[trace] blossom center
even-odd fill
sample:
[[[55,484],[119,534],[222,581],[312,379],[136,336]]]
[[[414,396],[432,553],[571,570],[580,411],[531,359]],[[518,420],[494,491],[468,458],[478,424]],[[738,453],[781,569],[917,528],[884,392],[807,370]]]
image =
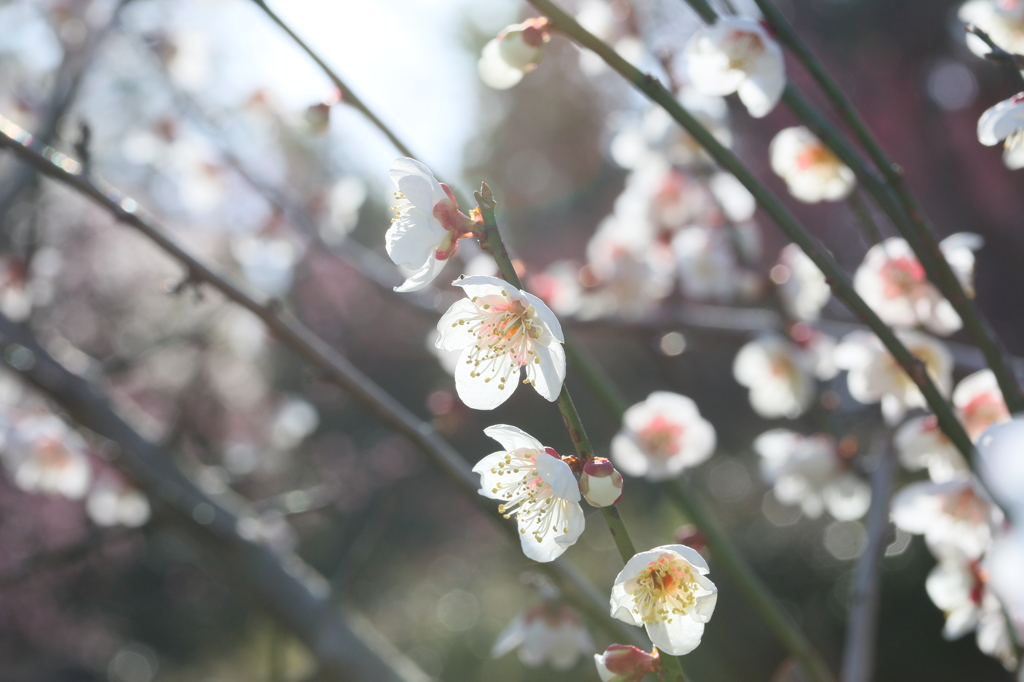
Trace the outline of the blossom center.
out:
[[[924,283],[926,274],[922,265],[916,258],[905,256],[900,258],[890,259],[882,266],[881,274],[884,284],[883,293],[889,299],[909,294],[917,287]]]
[[[752,32],[739,30],[730,32],[725,44],[727,56],[729,60],[729,69],[747,72],[753,71],[754,62],[762,57],[766,49],[764,42],[758,34]]]
[[[683,426],[668,419],[662,415],[657,415],[639,432],[638,436],[645,451],[661,459],[667,459],[678,453],[680,446],[680,441],[684,431]]]
[[[942,512],[958,520],[976,524],[984,523],[988,513],[988,505],[968,486],[944,499],[942,506]]]
[[[805,146],[796,156],[795,162],[798,169],[804,171],[813,169],[824,174],[836,175],[841,164],[839,160],[823,143],[817,142]]]
[[[1000,398],[989,393],[985,393],[975,397],[962,408],[961,412],[968,432],[973,439],[979,437],[990,425],[1009,419],[1009,413],[1004,401]]]
[[[435,204],[432,210],[433,215],[445,230],[447,234],[435,251],[435,257],[439,260],[445,260],[451,257],[457,250],[459,238],[471,236],[473,222],[469,217],[459,211],[457,201],[451,189],[445,183],[440,183],[441,188],[445,191],[447,198]]]
[[[470,332],[477,338],[465,362],[475,365],[470,377],[483,376],[485,383],[497,378],[499,389],[503,389],[510,376],[523,366],[531,362],[540,365],[540,360],[534,348],[535,343],[545,332],[533,306],[510,298],[505,290],[500,295],[490,295],[471,299],[476,306],[476,313],[460,320],[452,325],[471,324]]]
[[[680,557],[670,554],[662,554],[658,559],[650,563],[635,576],[626,582],[625,588],[632,596],[634,600],[633,613],[639,616],[645,624],[654,624],[664,622],[671,623],[674,617],[687,614],[695,604],[697,591],[699,587],[694,576],[692,566]]]
[[[45,437],[36,449],[37,456],[44,468],[49,469],[59,470],[70,466],[72,459],[68,450],[60,444],[57,440]]]
[[[521,534],[531,533],[539,544],[544,536],[553,531],[565,534],[569,532],[566,502],[554,494],[552,487],[541,478],[537,470],[536,457],[554,455],[527,448],[521,448],[505,454],[503,459],[490,472],[500,478],[490,492],[500,495],[505,502],[499,505],[499,511],[507,519],[515,515]]]

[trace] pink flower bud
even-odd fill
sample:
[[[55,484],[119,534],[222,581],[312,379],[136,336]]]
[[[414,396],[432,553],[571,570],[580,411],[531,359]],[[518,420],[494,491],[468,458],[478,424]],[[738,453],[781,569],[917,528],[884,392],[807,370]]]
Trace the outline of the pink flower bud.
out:
[[[611,644],[603,654],[595,654],[594,658],[596,667],[602,682],[641,682],[644,676],[650,673],[654,673],[660,670],[660,659],[656,648],[651,654],[632,646],[617,644]]]
[[[675,533],[676,539],[678,543],[689,547],[703,554],[706,547],[706,539],[703,533],[697,527],[692,524],[687,524],[678,528]]]
[[[621,474],[617,471],[610,461],[604,458],[593,458],[585,463],[579,480],[580,491],[591,505],[597,507],[605,507],[617,504],[622,495],[623,481]]]
[[[500,56],[509,66],[525,72],[534,69],[542,58],[544,44],[550,39],[547,29],[548,20],[542,17],[528,20],[520,24],[508,26],[498,35],[498,43]]]

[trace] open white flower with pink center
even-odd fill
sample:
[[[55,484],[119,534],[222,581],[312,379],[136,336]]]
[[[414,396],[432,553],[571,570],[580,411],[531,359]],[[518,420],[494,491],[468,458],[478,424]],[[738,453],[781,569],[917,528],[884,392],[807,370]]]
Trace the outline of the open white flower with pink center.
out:
[[[52,414],[29,414],[15,418],[8,431],[4,451],[4,460],[17,486],[27,492],[37,492],[61,495],[70,499],[81,499],[88,489],[92,476],[92,469],[83,439],[60,419]]]
[[[1008,511],[1017,524],[1024,524],[1024,443],[1024,417],[1019,416],[1004,424],[999,424],[986,431],[977,442],[976,457],[977,471],[992,493]]]
[[[841,520],[852,520],[860,518],[865,514],[870,504],[871,491],[867,483],[850,468],[849,463],[840,456],[835,441],[829,436],[822,434],[807,436],[785,429],[776,429],[760,435],[753,443],[753,448],[761,456],[761,472],[765,480],[773,486],[774,497],[783,504],[798,505],[809,518],[819,518],[825,509],[834,517]]]
[[[642,682],[646,675],[658,673],[661,667],[659,654],[656,648],[651,654],[631,645],[612,644],[601,654],[594,654],[595,665],[602,682]]]
[[[849,370],[847,379],[849,392],[855,400],[867,404],[881,402],[882,411],[888,423],[896,424],[910,408],[927,408],[926,400],[915,382],[907,375],[874,333],[859,330],[849,333],[836,347],[835,362],[838,367]],[[953,361],[949,351],[937,340],[924,334],[908,331],[897,331],[896,335],[912,354],[923,362],[927,373],[942,393],[947,395],[951,386]]]
[[[391,209],[397,212],[386,234],[386,250],[392,261],[413,271],[406,281],[394,290],[400,292],[416,291],[426,287],[440,272],[458,248],[458,239],[469,236],[474,225],[469,217],[459,211],[456,199],[448,186],[438,182],[427,167],[412,158],[399,158],[393,162],[388,174],[397,189],[395,193],[397,204]]]
[[[998,103],[984,112],[978,122],[977,131],[979,142],[987,146],[993,146],[1003,142],[1004,146],[1003,160],[1008,169],[1015,170],[1024,167],[1024,91],[1009,99]]]
[[[786,181],[789,191],[796,199],[808,203],[815,203],[823,201],[836,201],[846,198],[854,189],[856,182],[855,174],[819,139],[808,128],[800,126],[783,129],[774,138],[769,148],[771,166],[774,172]]]
[[[618,212],[605,218],[589,241],[587,247],[589,287],[585,310],[588,315],[613,314],[630,319],[641,317],[653,308],[672,291],[675,274],[675,264],[671,250],[664,244],[654,239],[652,231],[645,220],[623,218]]]
[[[952,393],[952,401],[968,434],[975,443],[982,434],[994,425],[1009,422],[1011,417],[993,371],[987,368],[972,374],[960,381]]]
[[[554,402],[559,395],[565,375],[564,337],[558,320],[549,308],[537,297],[494,277],[476,276],[461,278],[452,283],[464,290],[468,298],[455,302],[438,322],[436,348],[448,351],[462,350],[455,373],[456,387],[459,397],[469,407],[475,409],[493,409],[507,400],[518,386],[521,368],[526,372],[525,383],[531,384],[544,399]]]
[[[733,375],[740,384],[748,387],[751,405],[760,416],[767,418],[784,417],[794,419],[802,415],[810,406],[815,399],[814,358],[800,347],[783,337],[775,334],[768,334],[748,343],[741,348],[733,363]]]
[[[744,17],[720,17],[714,24],[700,29],[690,39],[685,49],[686,69],[689,80],[693,87],[704,94],[722,96],[736,92],[751,116],[760,118],[767,115],[776,105],[781,97],[786,84],[783,52],[778,44],[758,22]]]
[[[676,256],[682,291],[687,298],[696,301],[707,301],[730,302],[736,298],[743,284],[742,273],[737,262],[735,251],[723,229],[694,225],[678,231],[672,241],[672,248]]]
[[[505,449],[486,456],[472,469],[481,476],[480,495],[500,501],[499,510],[506,518],[515,517],[519,527],[522,549],[527,557],[539,562],[551,562],[575,543],[584,529],[584,514],[579,503],[582,498],[577,481],[570,467],[555,452],[518,428],[507,425],[495,425],[485,429],[484,433],[500,443]]]
[[[909,484],[893,497],[890,516],[897,527],[908,533],[923,535],[930,550],[938,557],[960,554],[972,560],[981,558],[991,545],[996,529],[1002,524],[1003,514],[984,494],[973,478],[965,477],[941,483],[921,482]]]
[[[890,238],[870,248],[855,275],[854,286],[858,293],[887,324],[903,327],[923,326],[932,332],[941,335],[948,335],[960,329],[962,322],[950,303],[927,278],[924,268],[907,242],[901,238]],[[982,246],[980,236],[969,233],[959,233],[946,238],[940,245],[945,257],[968,292],[973,292],[974,251]]]
[[[129,483],[119,474],[109,471],[99,476],[86,500],[86,510],[91,520],[98,525],[107,527],[112,526],[138,527],[146,523],[149,519],[151,511],[148,499],[143,493]]]
[[[645,477],[652,482],[676,477],[685,469],[700,464],[710,457],[715,448],[716,438],[714,427],[701,416],[695,403],[687,397],[669,392],[660,391],[650,394],[646,400],[627,409],[624,415],[622,427],[611,442],[611,457],[617,468],[628,475]]]
[[[527,72],[535,69],[543,56],[545,44],[549,41],[550,37],[547,30],[548,22],[547,17],[531,18],[523,23],[507,26],[497,36],[485,45],[478,63],[478,72],[484,83],[490,87],[497,89],[508,89],[517,84]]]
[[[707,563],[697,551],[684,545],[666,545],[633,555],[615,579],[611,594],[610,611],[612,616],[629,624],[645,628],[650,639],[659,650],[672,655],[683,655],[693,651],[699,645],[706,623],[710,620],[717,601],[717,588],[706,576],[709,571]]]
[[[908,419],[895,433],[894,444],[898,454],[900,463],[910,471],[927,469],[930,479],[937,483],[948,481],[961,477],[969,472],[968,464],[960,452],[939,427],[937,419],[933,414]]]
[[[492,648],[491,656],[496,659],[516,649],[523,664],[529,667],[539,667],[546,664],[557,670],[567,670],[575,666],[581,657],[594,651],[595,647],[589,633],[576,612],[568,605],[546,602],[532,607],[515,618],[499,635]]]
[[[824,275],[800,247],[794,244],[790,244],[782,249],[778,263],[771,271],[770,277],[777,286],[784,306],[789,314],[800,320],[810,322],[818,319],[821,311],[831,297],[831,290]]]

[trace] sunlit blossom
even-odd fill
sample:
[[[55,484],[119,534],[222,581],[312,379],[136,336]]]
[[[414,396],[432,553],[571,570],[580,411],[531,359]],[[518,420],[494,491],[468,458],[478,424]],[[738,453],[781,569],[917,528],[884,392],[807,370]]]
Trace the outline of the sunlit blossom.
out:
[[[610,461],[604,458],[596,457],[590,459],[584,464],[579,480],[580,491],[589,504],[596,507],[605,507],[617,504],[622,495],[623,481],[621,474],[616,470]]]
[[[788,313],[797,319],[810,322],[818,319],[822,309],[831,297],[831,290],[824,275],[800,247],[791,243],[782,249],[778,263],[771,271],[771,279],[777,286],[783,303]]]
[[[130,484],[121,476],[112,472],[105,472],[95,483],[90,491],[86,501],[86,510],[91,520],[99,526],[116,526],[137,527],[146,523],[150,516],[150,506],[147,496]]]
[[[985,31],[996,44],[1011,53],[1024,53],[1024,4],[1018,0],[968,0],[958,10],[958,19],[965,24],[972,24]],[[968,33],[966,37],[968,47],[979,56],[985,56],[992,51],[988,45],[975,35]]]
[[[651,640],[659,650],[672,655],[683,655],[689,653],[699,645],[706,623],[710,620],[717,601],[717,587],[705,577],[709,571],[707,563],[697,551],[683,545],[665,545],[633,556],[614,580],[610,603],[612,616],[634,626],[644,626]]]
[[[991,369],[986,368],[970,375],[959,382],[952,394],[952,401],[964,426],[972,440],[977,442],[984,432],[994,425],[1008,422],[1011,418],[997,380]]]
[[[771,166],[775,173],[784,179],[791,194],[799,200],[808,203],[816,203],[822,201],[836,201],[846,198],[853,190],[857,181],[853,171],[839,160],[833,152],[806,127],[785,128],[777,134],[770,145]]]
[[[518,386],[521,369],[526,373],[525,383],[530,384],[546,400],[555,401],[561,389],[565,374],[564,338],[557,318],[539,298],[494,277],[475,276],[458,279],[452,285],[462,288],[468,298],[456,301],[438,322],[437,348],[448,351],[462,350],[455,373],[457,393],[466,405],[474,409],[492,409],[506,401]]]
[[[986,110],[979,119],[977,129],[978,141],[987,146],[993,146],[1003,142],[1004,146],[1003,160],[1008,169],[1015,170],[1024,167],[1024,93],[1020,93],[1009,99],[1000,102]]]
[[[17,486],[25,491],[57,494],[72,499],[80,499],[85,495],[92,477],[92,472],[85,444],[81,437],[57,417],[51,414],[30,414],[17,417],[8,429],[3,451],[3,458]]]
[[[656,673],[660,670],[660,657],[656,648],[651,654],[631,645],[612,644],[601,654],[594,654],[595,665],[602,682],[641,682],[646,675]]]
[[[773,109],[780,99],[786,83],[782,49],[758,22],[744,17],[721,17],[712,25],[701,29],[690,38],[685,50],[687,75],[694,88],[708,95],[727,95],[736,92],[752,117],[763,117]]]
[[[960,554],[970,560],[979,559],[991,545],[995,530],[1002,523],[1003,515],[981,490],[973,478],[964,477],[942,483],[922,482],[909,484],[894,496],[891,506],[892,519],[897,527],[909,533],[923,535],[931,551],[938,557]]]
[[[567,605],[550,602],[545,602],[529,609],[515,618],[499,635],[492,648],[491,657],[498,658],[516,649],[522,664],[531,667],[538,667],[546,664],[557,670],[567,670],[575,666],[581,657],[594,651],[595,647],[589,633],[576,612]]]
[[[515,517],[518,524],[523,552],[529,558],[539,562],[551,562],[577,541],[584,528],[584,515],[580,504],[581,496],[577,481],[570,468],[555,452],[516,427],[505,425],[497,425],[486,428],[483,432],[500,443],[504,449],[484,457],[472,470],[481,476],[480,495],[500,501],[499,511],[508,518]]]
[[[710,457],[715,448],[716,440],[714,427],[701,416],[695,403],[687,397],[669,392],[660,391],[650,394],[646,400],[627,409],[624,415],[622,427],[611,442],[611,456],[616,466],[624,473],[654,481],[675,477],[685,469],[698,465]]]
[[[741,348],[733,363],[733,375],[740,384],[748,387],[751,405],[758,414],[766,418],[784,417],[794,419],[805,413],[814,400],[816,388],[813,357],[795,344],[779,335],[772,334],[762,336],[748,343]]]
[[[459,210],[457,200],[448,186],[437,181],[429,169],[412,158],[399,158],[393,162],[388,174],[397,189],[395,196],[397,203],[392,208],[396,213],[385,236],[387,252],[392,261],[413,271],[406,281],[394,290],[401,292],[416,291],[426,287],[440,272],[449,259],[457,252],[459,238],[469,236],[473,226],[472,221]]]
[[[890,423],[897,423],[909,409],[928,407],[926,400],[915,382],[907,375],[878,338],[872,333],[858,330],[847,335],[836,348],[835,359],[837,367],[849,370],[847,381],[851,396],[858,401],[867,404],[881,402],[883,414]],[[928,374],[941,392],[947,395],[951,386],[952,358],[948,350],[938,340],[923,334],[907,330],[895,332],[898,338],[914,356],[923,361]]]
[[[886,324],[902,327],[922,326],[939,335],[948,335],[960,329],[962,322],[950,303],[927,278],[924,268],[907,242],[901,238],[890,238],[870,248],[854,279],[854,286],[858,292]],[[944,240],[940,245],[943,253],[968,292],[973,292],[974,251],[981,247],[981,237],[968,233],[959,233]]]
[[[867,511],[871,497],[870,488],[864,479],[853,471],[849,463],[840,456],[835,441],[829,436],[822,434],[806,436],[784,429],[777,429],[762,434],[754,441],[753,448],[761,456],[761,472],[766,481],[772,484],[775,497],[784,504],[798,505],[809,518],[817,518],[826,510],[834,517],[841,520],[860,519]]]
[[[977,442],[976,457],[977,470],[991,492],[1015,518],[1015,523],[1024,524],[1024,447],[1024,418],[1019,416],[1007,423],[995,425],[983,434]]]
[[[496,89],[508,89],[517,84],[527,72],[535,69],[543,56],[545,45],[550,39],[547,29],[549,20],[543,17],[530,19],[522,23],[508,26],[485,45],[478,63],[478,71],[481,78],[486,85]]]
[[[902,465],[910,471],[926,469],[932,482],[945,482],[962,476],[968,472],[968,465],[962,454],[939,427],[937,419],[933,414],[909,419],[896,431],[893,441]]]

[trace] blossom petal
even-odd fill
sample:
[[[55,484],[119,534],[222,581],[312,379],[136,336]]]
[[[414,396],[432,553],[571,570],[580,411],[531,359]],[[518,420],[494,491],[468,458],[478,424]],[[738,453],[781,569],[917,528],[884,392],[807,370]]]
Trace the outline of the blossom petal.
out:
[[[542,452],[537,458],[537,470],[539,475],[544,482],[551,486],[553,494],[561,499],[573,502],[580,502],[581,494],[579,490],[579,485],[570,467],[561,459]]]
[[[552,336],[561,343],[564,343],[564,336],[558,319],[545,302],[536,296],[527,292],[523,291],[522,294],[533,308],[536,314],[545,325]]]
[[[699,622],[685,616],[678,616],[671,619],[671,622],[665,621],[647,624],[646,629],[651,640],[659,650],[672,655],[685,655],[694,650],[700,643],[705,627],[704,622]]]
[[[408,157],[402,157],[394,161],[389,172],[389,177],[401,193],[417,208],[431,214],[436,203],[445,200],[447,196],[428,168],[420,162]]]
[[[461,287],[470,299],[479,297],[508,294],[511,291],[517,291],[514,287],[504,280],[494,277],[477,275],[477,276],[462,277],[452,282],[453,286]]]
[[[393,262],[411,268],[420,268],[430,259],[434,258],[435,251],[447,234],[443,227],[426,212],[416,207],[407,207],[404,213],[394,222],[385,234],[385,245],[387,253]]]
[[[463,349],[476,344],[476,335],[470,331],[472,324],[459,324],[459,321],[469,318],[477,314],[477,307],[471,300],[463,298],[453,303],[437,323],[438,334],[435,344],[436,348],[447,351],[454,351]]]
[[[507,451],[512,451],[520,449],[526,449],[543,451],[544,447],[539,441],[524,431],[514,426],[502,424],[498,424],[485,428],[484,431],[485,435],[497,441]]]
[[[510,376],[508,383],[502,384],[496,379],[486,382],[484,376],[475,375],[475,366],[471,358],[472,348],[467,348],[461,355],[455,372],[456,390],[463,403],[472,409],[483,410],[493,409],[506,401],[512,394],[519,383],[517,369],[516,376]]]
[[[394,291],[401,293],[421,290],[430,284],[438,275],[448,262],[448,259],[438,259],[431,256],[423,267],[410,275],[402,285],[394,287]]]
[[[483,49],[477,65],[480,78],[487,85],[492,88],[501,90],[510,88],[517,84],[523,78],[524,72],[509,65],[501,55],[499,41],[495,38],[488,42]]]
[[[491,654],[491,658],[498,658],[510,652],[515,649],[523,643],[525,635],[525,618],[521,613],[499,634],[492,647]]]
[[[552,402],[557,400],[564,381],[566,370],[566,361],[563,347],[560,343],[554,342],[546,346],[542,345],[535,345],[536,357],[540,362],[526,365],[528,379],[532,380],[535,390],[545,399]]]
[[[564,521],[568,532],[562,534],[561,529],[556,529],[554,520],[551,530],[538,541],[532,533],[528,532],[520,534],[521,546],[524,553],[528,558],[541,563],[551,562],[565,552],[568,547],[575,543],[583,531],[585,519],[582,509],[578,503],[563,501],[565,516]]]
[[[740,100],[746,107],[750,115],[755,118],[760,118],[765,116],[773,110],[780,100],[786,84],[783,56],[777,45],[771,42],[768,54],[758,62],[757,67],[739,87],[737,91]]]
[[[1017,130],[1024,127],[1024,102],[1015,102],[1011,99],[1000,102],[984,112],[978,122],[977,131],[979,142],[987,146],[994,146]]]

